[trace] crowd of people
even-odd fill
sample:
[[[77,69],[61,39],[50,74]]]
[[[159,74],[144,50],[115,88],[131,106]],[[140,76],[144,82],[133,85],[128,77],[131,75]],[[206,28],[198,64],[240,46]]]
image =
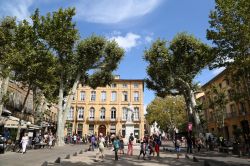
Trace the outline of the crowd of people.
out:
[[[110,147],[113,149],[114,153],[114,160],[118,160],[120,155],[125,155],[124,147],[126,141],[126,143],[128,147],[126,155],[129,156],[133,156],[133,155],[135,140],[135,139],[132,132],[128,138],[124,138],[118,135],[111,135],[110,137],[106,136],[104,137],[102,133],[101,132],[97,138],[95,135],[91,135],[90,141],[90,145],[89,150],[91,151],[95,151],[93,150],[97,149],[96,160],[98,162],[100,157],[102,162],[104,159],[104,155],[105,147]],[[161,138],[160,135],[154,135],[150,136],[145,136],[140,142],[140,153],[138,157],[138,159],[143,158],[144,160],[149,159],[150,161],[151,157],[155,156],[159,157],[160,155]],[[127,139],[129,140],[124,140]]]

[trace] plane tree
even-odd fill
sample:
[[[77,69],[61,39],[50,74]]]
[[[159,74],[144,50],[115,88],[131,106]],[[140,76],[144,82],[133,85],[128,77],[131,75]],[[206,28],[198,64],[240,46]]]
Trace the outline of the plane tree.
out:
[[[213,58],[213,56],[209,53],[210,47],[197,39],[193,36],[186,33],[181,33],[176,35],[172,41],[167,46],[167,41],[159,39],[154,42],[150,48],[145,51],[144,59],[148,62],[147,71],[148,76],[146,80],[147,87],[155,91],[158,96],[164,97],[168,95],[182,95],[184,98],[188,115],[188,121],[193,122],[198,126],[200,122],[196,107],[196,102],[194,93],[195,91],[196,83],[194,83],[194,79],[200,71],[210,63]]]

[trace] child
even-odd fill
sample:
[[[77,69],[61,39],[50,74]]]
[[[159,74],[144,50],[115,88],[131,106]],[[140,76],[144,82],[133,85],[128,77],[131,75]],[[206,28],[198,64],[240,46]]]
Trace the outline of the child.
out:
[[[145,161],[146,147],[145,139],[143,139],[143,141],[141,143],[140,149],[140,153],[138,157],[139,160],[142,153],[143,154],[143,158]]]
[[[119,145],[120,143],[118,135],[116,138],[115,136],[113,143],[115,154],[115,160],[118,160],[118,154],[117,154],[120,146]]]

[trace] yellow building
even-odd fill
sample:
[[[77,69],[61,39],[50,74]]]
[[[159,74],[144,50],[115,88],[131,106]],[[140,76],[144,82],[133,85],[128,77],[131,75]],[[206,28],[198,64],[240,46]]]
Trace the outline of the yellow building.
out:
[[[236,101],[236,97],[233,96],[234,92],[236,92],[239,94],[244,93],[248,87],[244,87],[241,81],[241,84],[237,86],[233,85],[232,77],[228,69],[227,69],[222,72],[209,81],[209,82],[202,86],[203,91],[204,90],[205,94],[205,98],[204,103],[206,108],[205,112],[205,116],[207,121],[208,132],[220,135],[222,134],[220,129],[219,128],[218,123],[216,123],[215,112],[213,111],[215,111],[211,105],[212,101],[218,96],[214,95],[211,90],[213,86],[215,86],[220,89],[222,89],[225,93],[226,98],[228,102],[225,106],[224,125],[224,134],[223,134],[226,139],[232,138],[234,135],[234,131],[236,131],[236,129],[241,129],[245,135],[243,136],[247,137],[247,134],[250,134],[249,132],[250,114],[250,106],[249,99],[243,98],[238,98]]]
[[[103,133],[104,135],[113,134],[121,134],[125,137],[125,126],[127,115],[127,111],[130,103],[134,111],[133,116],[134,130],[134,134],[136,138],[141,138],[144,134],[144,109],[143,100],[144,84],[143,80],[136,80],[120,79],[118,75],[110,86],[103,87],[99,87],[95,89],[91,89],[90,87],[86,86],[79,85],[77,90],[76,95],[72,103],[71,108],[68,115],[66,124],[67,134],[73,134],[75,133],[82,136]]]

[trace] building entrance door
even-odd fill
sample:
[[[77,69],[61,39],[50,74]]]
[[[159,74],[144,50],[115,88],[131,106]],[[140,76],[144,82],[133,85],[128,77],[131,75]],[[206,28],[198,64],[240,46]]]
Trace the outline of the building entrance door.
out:
[[[101,132],[102,133],[104,137],[105,135],[106,137],[106,126],[104,125],[100,125],[98,130],[98,134],[99,136]]]

